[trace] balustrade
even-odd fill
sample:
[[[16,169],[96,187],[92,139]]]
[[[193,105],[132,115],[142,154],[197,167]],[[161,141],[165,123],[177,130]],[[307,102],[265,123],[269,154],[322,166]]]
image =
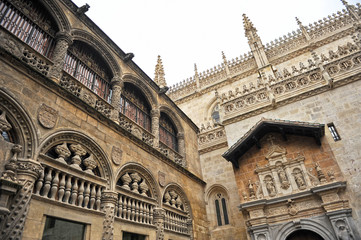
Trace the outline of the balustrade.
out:
[[[119,193],[118,198],[118,202],[117,207],[116,216],[123,220],[125,220],[139,223],[149,225],[154,225],[153,220],[153,210],[155,207],[155,201],[147,200],[143,198],[139,198],[128,195],[129,194]]]
[[[189,234],[188,225],[187,226],[188,217],[184,214],[177,213],[166,209],[165,212],[164,225],[164,229],[167,230],[179,233],[185,234]]]
[[[106,187],[102,184],[96,183],[83,178],[79,176],[74,175],[45,164],[43,163],[44,171],[39,178],[35,186],[34,194],[49,199],[67,204],[73,205],[79,207],[100,211],[101,196],[102,192]]]

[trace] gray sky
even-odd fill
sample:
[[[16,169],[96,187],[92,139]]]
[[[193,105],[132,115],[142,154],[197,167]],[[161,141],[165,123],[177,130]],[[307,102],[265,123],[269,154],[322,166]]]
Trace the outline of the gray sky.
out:
[[[227,59],[230,60],[250,51],[243,29],[242,14],[246,14],[254,24],[264,44],[298,29],[295,17],[299,18],[303,25],[307,25],[343,9],[344,7],[340,0],[234,0],[101,0],[73,0],[79,7],[87,3],[91,6],[86,14],[125,52],[132,52],[136,55],[133,60],[149,76],[153,79],[157,56],[161,54],[165,72],[165,76],[168,86],[194,75],[194,63],[196,63],[199,73],[222,63],[221,50],[225,53]],[[360,1],[348,0],[348,4],[355,4]]]

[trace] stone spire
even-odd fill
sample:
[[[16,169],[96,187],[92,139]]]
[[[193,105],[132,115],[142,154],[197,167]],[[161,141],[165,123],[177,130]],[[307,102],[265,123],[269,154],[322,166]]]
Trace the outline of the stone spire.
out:
[[[155,73],[154,82],[161,88],[163,88],[167,86],[166,81],[164,76],[165,76],[163,65],[160,55],[158,55],[157,63],[155,67]]]
[[[227,75],[230,75],[229,67],[228,66],[228,62],[225,55],[223,51],[222,50],[222,55],[224,67]]]
[[[253,26],[253,24],[248,17],[244,14],[243,15],[243,21],[245,32],[245,36],[248,38],[248,42],[259,69],[269,65],[269,62],[265,53],[264,47],[262,43],[260,38],[257,33],[257,29]]]
[[[349,5],[347,1],[345,0],[341,0],[341,1],[346,8],[348,12],[349,12],[352,17],[353,18],[357,21],[360,21],[360,17],[355,9],[356,8],[352,5]]]
[[[194,78],[196,82],[196,86],[198,90],[200,88],[199,77],[199,76],[196,63],[194,65],[194,72],[195,70]]]
[[[307,41],[311,40],[311,39],[306,29],[303,25],[301,21],[296,17],[297,18],[295,18],[298,25],[300,29],[305,37]]]

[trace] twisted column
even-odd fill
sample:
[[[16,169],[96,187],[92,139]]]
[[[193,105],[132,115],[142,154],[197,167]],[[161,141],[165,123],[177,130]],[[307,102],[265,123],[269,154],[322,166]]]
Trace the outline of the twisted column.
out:
[[[118,194],[115,192],[108,190],[104,190],[102,193],[101,200],[102,204],[101,206],[102,210],[105,214],[105,218],[103,222],[103,227],[102,240],[113,240],[114,228],[114,221],[116,204],[118,200]]]
[[[62,75],[62,71],[64,66],[64,62],[65,56],[69,47],[73,42],[72,37],[69,33],[65,32],[58,32],[55,37],[57,42],[56,43],[55,48],[53,54],[52,60],[54,64],[51,68],[49,72],[49,76],[52,80],[59,83]]]
[[[152,134],[155,136],[153,144],[154,148],[158,148],[159,146],[159,126],[160,110],[158,109],[154,109],[152,111],[151,109],[151,114],[152,130]]]
[[[111,83],[112,91],[111,104],[114,108],[111,114],[111,119],[116,122],[119,122],[119,117],[118,117],[120,110],[121,112],[120,105],[121,94],[124,84],[124,83],[121,78],[117,75],[112,78]]]

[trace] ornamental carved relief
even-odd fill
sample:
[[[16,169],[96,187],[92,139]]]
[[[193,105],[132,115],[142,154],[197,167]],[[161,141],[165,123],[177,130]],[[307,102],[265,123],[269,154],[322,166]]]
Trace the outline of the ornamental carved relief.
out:
[[[45,104],[42,104],[38,110],[38,120],[41,126],[47,129],[55,128],[54,127],[58,119],[58,111],[50,107]]]

